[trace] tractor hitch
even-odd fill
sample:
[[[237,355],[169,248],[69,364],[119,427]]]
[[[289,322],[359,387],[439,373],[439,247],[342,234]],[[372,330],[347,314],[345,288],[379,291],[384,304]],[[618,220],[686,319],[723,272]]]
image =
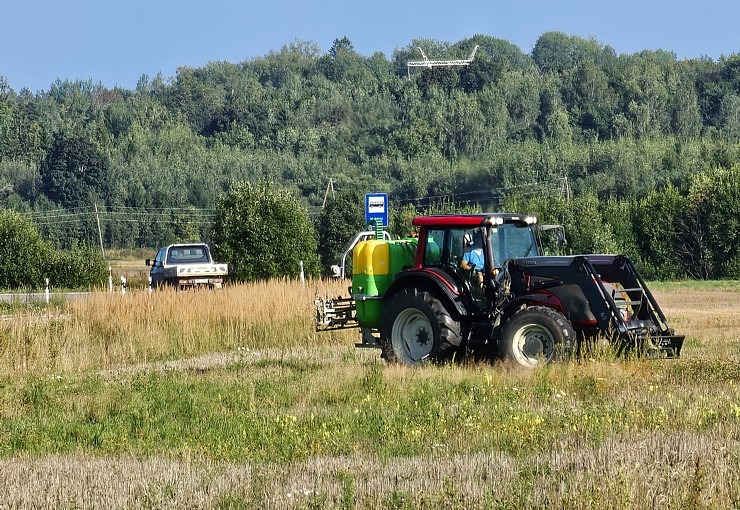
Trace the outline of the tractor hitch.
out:
[[[356,315],[355,302],[353,298],[346,298],[342,297],[332,298],[327,295],[325,298],[318,297],[315,299],[316,315],[316,331],[326,331],[330,330],[354,328],[359,326]]]

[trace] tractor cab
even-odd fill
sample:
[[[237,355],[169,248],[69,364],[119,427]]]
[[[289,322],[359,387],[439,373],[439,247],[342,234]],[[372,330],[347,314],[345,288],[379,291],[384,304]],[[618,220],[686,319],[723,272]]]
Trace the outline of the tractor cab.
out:
[[[417,261],[417,268],[435,268],[448,274],[449,281],[456,284],[460,291],[470,295],[478,309],[486,309],[494,291],[493,281],[507,260],[517,258],[542,256],[542,249],[538,233],[535,229],[536,221],[535,217],[510,214],[476,214],[472,215],[454,215],[419,217],[414,220],[414,225],[420,227],[419,240],[424,244],[417,253],[423,254],[423,258]]]

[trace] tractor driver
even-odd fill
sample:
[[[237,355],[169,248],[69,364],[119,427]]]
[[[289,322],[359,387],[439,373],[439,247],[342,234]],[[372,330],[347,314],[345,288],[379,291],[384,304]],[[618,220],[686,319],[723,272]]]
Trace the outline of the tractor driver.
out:
[[[473,232],[472,241],[468,245],[468,249],[464,253],[462,258],[460,261],[460,267],[465,270],[471,271],[471,274],[475,273],[478,283],[483,283],[484,259],[483,241],[480,232]]]

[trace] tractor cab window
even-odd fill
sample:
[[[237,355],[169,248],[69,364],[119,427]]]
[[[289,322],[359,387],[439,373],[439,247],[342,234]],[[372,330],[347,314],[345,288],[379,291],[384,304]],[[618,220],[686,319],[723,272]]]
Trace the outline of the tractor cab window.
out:
[[[442,255],[443,257],[445,234],[445,230],[439,229],[430,229],[427,233],[427,240],[425,254],[425,265],[439,265],[443,263]]]
[[[490,263],[486,263],[485,232],[479,228],[455,229],[450,231],[452,253],[456,254],[454,265],[455,270],[468,287],[472,298],[477,307],[481,309],[486,309],[487,305],[484,288],[487,273],[486,268]]]
[[[425,265],[440,265],[457,267],[466,250],[469,250],[470,244],[468,241],[472,240],[473,233],[478,229],[453,229],[431,229],[427,231],[427,241],[424,261]]]
[[[467,229],[459,228],[448,228],[444,229],[431,229],[427,231],[427,241],[424,262],[425,265],[435,265],[450,266],[454,268],[458,268],[466,253],[470,252],[474,245],[474,240],[477,239],[480,246],[483,246],[481,231],[477,228],[471,228]],[[479,272],[484,270],[482,258],[477,265]]]
[[[478,249],[479,256],[473,261],[476,265],[477,271],[484,271],[483,256],[484,251],[483,248],[484,244],[482,235],[478,228],[470,229],[451,229],[451,252],[454,256],[453,264],[459,268],[461,260],[470,258],[470,254],[473,250]]]
[[[486,309],[486,299],[484,295],[483,284],[485,269],[485,247],[483,230],[477,228],[460,228],[428,229],[427,234],[427,241],[425,253],[424,266],[443,266],[457,275],[467,285],[478,308]]]
[[[531,257],[540,255],[533,231],[529,225],[523,226],[518,226],[514,224],[505,224],[491,229],[491,244],[494,257],[494,263],[495,267],[502,267],[505,260],[513,258]]]

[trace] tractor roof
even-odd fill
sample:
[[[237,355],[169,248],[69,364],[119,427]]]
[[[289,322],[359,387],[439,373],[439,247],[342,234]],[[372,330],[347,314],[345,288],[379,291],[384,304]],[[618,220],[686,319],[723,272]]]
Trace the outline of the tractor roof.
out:
[[[457,227],[494,226],[509,223],[524,225],[531,225],[537,223],[537,218],[533,216],[509,213],[479,213],[475,214],[456,214],[423,216],[415,217],[411,223],[415,226],[446,226]]]

